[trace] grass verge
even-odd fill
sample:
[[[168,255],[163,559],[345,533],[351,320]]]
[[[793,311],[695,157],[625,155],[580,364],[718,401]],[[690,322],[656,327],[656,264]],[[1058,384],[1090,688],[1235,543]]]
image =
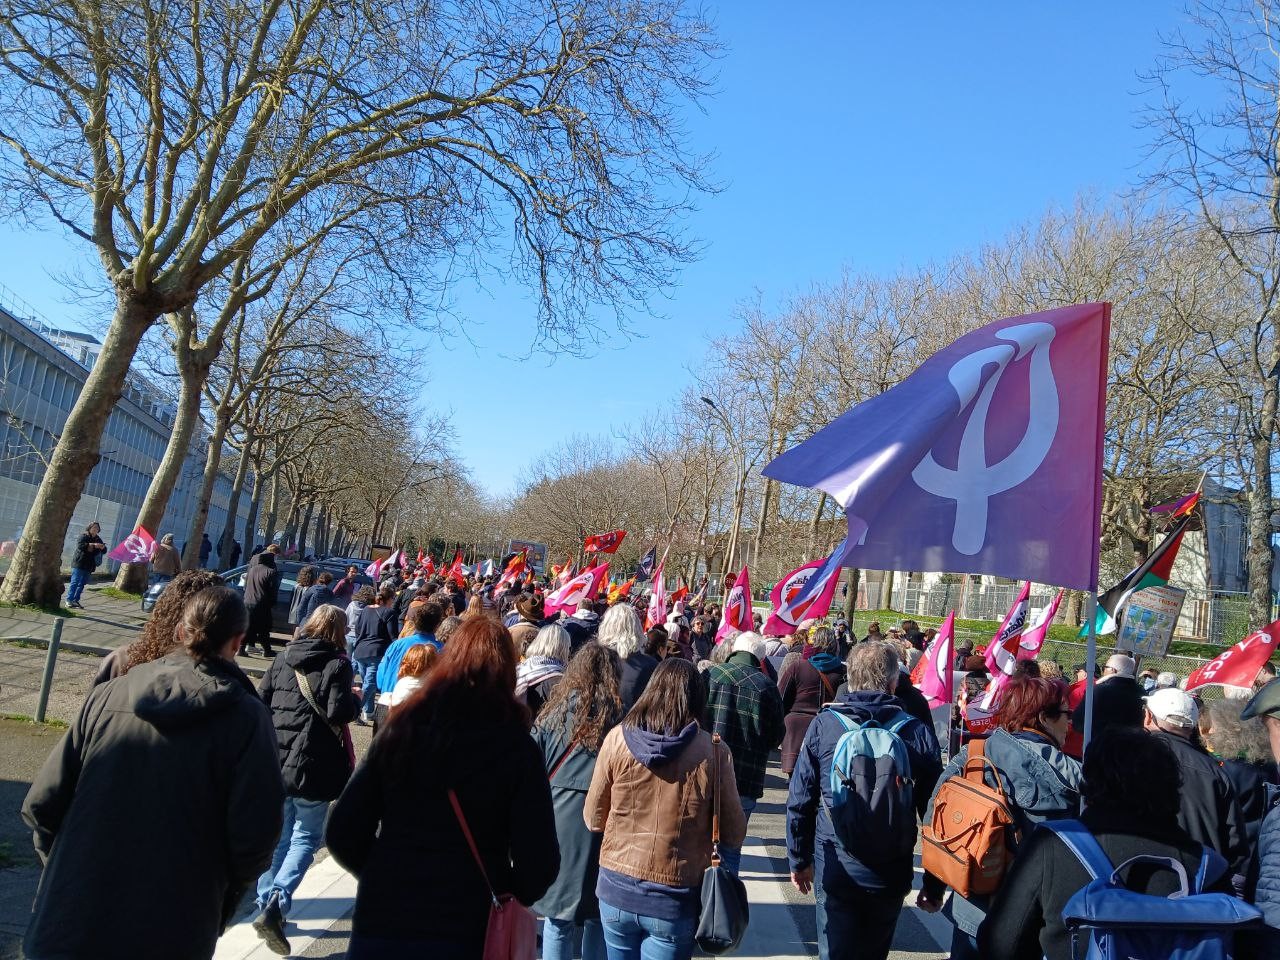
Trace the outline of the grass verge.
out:
[[[0,713],[0,720],[26,723],[36,726],[42,726],[57,729],[66,729],[69,725],[65,721],[54,719],[48,719],[42,724],[38,724],[32,717],[23,714],[7,713]]]
[[[99,594],[121,600],[140,603],[143,598],[141,594],[125,591],[118,589],[113,586],[109,586],[98,589]]]

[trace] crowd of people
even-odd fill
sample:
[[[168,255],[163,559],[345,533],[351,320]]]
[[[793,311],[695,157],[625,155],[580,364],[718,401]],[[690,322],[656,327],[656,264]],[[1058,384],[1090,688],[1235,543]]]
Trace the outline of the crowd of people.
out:
[[[1143,895],[1223,896],[1240,905],[1235,957],[1280,957],[1280,681],[1264,670],[1250,698],[1200,702],[1165,674],[1140,675],[1131,656],[1111,656],[1095,686],[1092,741],[1083,749],[1084,667],[1067,678],[1053,661],[1024,661],[1001,692],[993,730],[968,734],[963,717],[989,683],[984,660],[963,644],[957,652],[955,722],[937,718],[909,675],[932,636],[913,622],[858,638],[846,621],[807,621],[785,638],[721,628],[720,610],[695,598],[652,622],[641,597],[584,597],[573,611],[547,616],[545,579],[430,576],[424,567],[391,565],[371,586],[353,566],[342,579],[307,566],[289,603],[293,637],[275,654],[270,613],[281,585],[273,548],[254,553],[240,593],[206,570],[176,571],[137,640],[106,659],[78,716],[35,780],[22,809],[45,869],[24,947],[31,960],[80,957],[209,958],[220,933],[251,896],[254,928],[275,953],[289,953],[288,918],[301,880],[322,845],[358,882],[348,957],[481,957],[492,904],[510,897],[541,918],[541,951],[546,960],[674,960],[694,953],[703,874],[714,858],[735,874],[775,750],[787,781],[786,847],[792,884],[815,901],[820,957],[886,959],[923,840],[925,873],[915,903],[952,923],[951,958],[1063,960],[1083,956],[1064,914],[1104,861],[1126,867],[1125,886]],[[250,642],[272,659],[256,689],[236,659]],[[372,724],[372,746],[358,758],[350,726]]]

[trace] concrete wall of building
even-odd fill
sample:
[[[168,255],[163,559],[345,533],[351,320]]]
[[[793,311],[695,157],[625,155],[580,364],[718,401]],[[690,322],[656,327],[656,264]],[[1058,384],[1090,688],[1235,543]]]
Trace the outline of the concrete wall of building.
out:
[[[56,441],[88,375],[88,370],[8,311],[0,307],[0,573],[7,567],[13,542],[17,542]],[[102,539],[113,547],[132,531],[145,493],[160,463],[172,429],[173,397],[134,381],[112,411],[102,442],[102,454],[76,507],[64,546],[63,564],[68,567],[77,537],[94,519],[102,525]],[[153,535],[173,533],[180,548],[185,540],[195,508],[208,447],[208,432],[198,429],[160,528]],[[217,480],[206,529],[215,542],[225,527],[233,478],[224,473]],[[252,490],[248,485],[237,510],[236,531],[242,531]]]

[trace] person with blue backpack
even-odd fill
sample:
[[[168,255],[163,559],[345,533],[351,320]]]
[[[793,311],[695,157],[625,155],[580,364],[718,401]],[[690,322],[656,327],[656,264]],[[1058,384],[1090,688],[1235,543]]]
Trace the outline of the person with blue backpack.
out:
[[[904,899],[912,884],[917,821],[941,772],[940,748],[932,727],[907,714],[893,694],[900,675],[898,653],[886,642],[868,641],[855,646],[847,660],[848,690],[819,712],[806,733],[791,777],[787,808],[787,844],[792,882],[802,895],[815,891],[820,960],[886,960]]]
[[[1228,863],[1211,848],[1196,841],[1179,825],[1181,775],[1175,753],[1163,739],[1131,728],[1113,727],[1091,743],[1085,757],[1083,791],[1085,809],[1080,818],[1044,822],[1024,841],[979,930],[978,949],[984,960],[1102,960],[1113,957],[1140,960],[1220,960],[1240,956],[1234,945],[1235,934],[1256,925],[1259,911],[1233,896]]]

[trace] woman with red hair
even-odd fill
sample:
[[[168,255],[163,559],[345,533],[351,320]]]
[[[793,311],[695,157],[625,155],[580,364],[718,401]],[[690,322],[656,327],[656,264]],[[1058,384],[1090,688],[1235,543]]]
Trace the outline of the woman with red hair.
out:
[[[984,742],[984,781],[988,787],[1003,789],[1017,826],[1006,839],[1011,851],[1026,838],[1040,821],[1076,817],[1080,811],[1081,765],[1061,750],[1071,723],[1066,683],[1027,675],[1012,676],[1001,692],[998,703],[997,727]],[[967,899],[953,891],[943,911],[953,923],[952,960],[971,960],[978,957],[976,935],[993,897],[979,894]],[[951,759],[935,789],[923,822],[931,824],[938,792],[950,778],[961,775],[973,746],[969,743]],[[937,912],[947,889],[941,880],[926,872],[917,904],[928,912]]]
[[[471,959],[482,955],[491,900],[489,882],[497,894],[510,894],[527,906],[539,900],[557,876],[560,860],[552,801],[542,754],[529,734],[529,711],[515,699],[516,653],[507,628],[487,616],[463,621],[419,690],[395,709],[330,814],[325,841],[336,860],[359,880],[348,958],[359,960],[428,955],[435,960]],[[467,842],[470,831],[483,863],[483,874]],[[450,794],[455,795],[461,816],[455,813]]]

